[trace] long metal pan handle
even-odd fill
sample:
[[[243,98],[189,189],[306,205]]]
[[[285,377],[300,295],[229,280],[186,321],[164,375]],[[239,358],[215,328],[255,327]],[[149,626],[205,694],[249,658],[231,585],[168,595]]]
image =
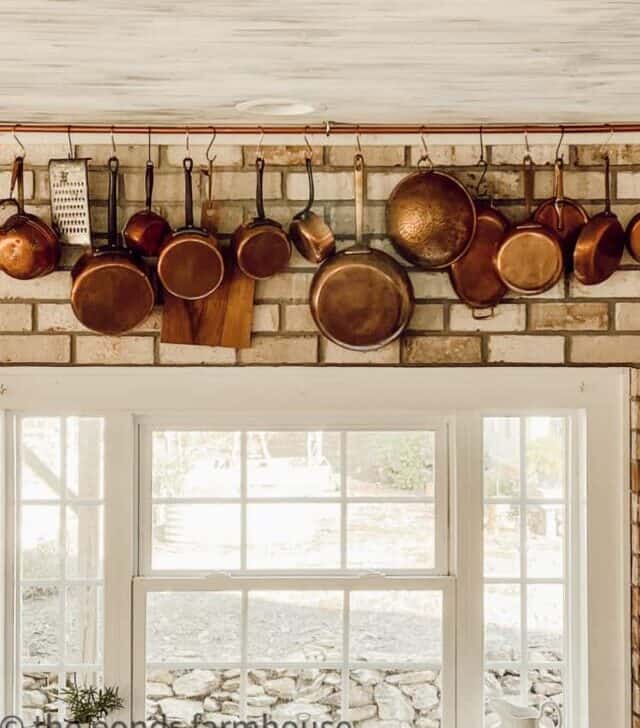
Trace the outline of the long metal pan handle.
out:
[[[564,195],[563,172],[564,164],[562,158],[558,157],[555,161],[554,166],[554,205],[558,220],[558,230],[561,231],[564,229]]]
[[[301,216],[304,216],[311,211],[314,203],[315,193],[313,173],[313,166],[311,156],[307,156],[305,164],[308,178],[308,186],[309,192],[307,205],[306,205],[301,214]]]
[[[187,156],[183,161],[185,189],[185,226],[189,228],[193,227],[193,198],[192,181],[193,159]]]
[[[117,157],[113,156],[108,160],[109,176],[108,218],[108,241],[109,247],[118,247],[117,212],[117,189],[118,179],[119,161]]]
[[[607,214],[611,213],[611,202],[610,179],[610,158],[609,154],[605,154],[604,157],[605,186],[605,211]]]
[[[151,211],[154,180],[154,163],[149,159],[146,164],[145,175],[145,205],[147,210]]]
[[[354,158],[354,176],[355,198],[355,235],[356,245],[364,247],[363,239],[364,217],[364,179],[365,163],[363,155],[358,152]]]
[[[523,160],[524,192],[525,208],[527,220],[531,217],[533,205],[535,180],[535,164],[531,156],[528,153]]]
[[[258,156],[255,161],[256,169],[256,206],[258,219],[262,220],[266,219],[264,207],[263,186],[263,181],[265,162],[264,158],[262,156]]]
[[[14,197],[14,191],[17,182],[17,203],[19,207],[19,211],[23,213],[24,207],[24,156],[17,156],[14,160],[12,170],[10,188],[10,197]]]

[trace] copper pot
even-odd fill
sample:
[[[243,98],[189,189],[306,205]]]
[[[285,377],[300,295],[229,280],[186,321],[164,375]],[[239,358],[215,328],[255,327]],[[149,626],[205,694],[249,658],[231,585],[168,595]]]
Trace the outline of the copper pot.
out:
[[[50,226],[38,217],[24,211],[23,178],[23,158],[19,157],[14,160],[10,193],[11,197],[0,201],[0,206],[14,205],[16,211],[0,227],[0,269],[12,277],[25,280],[46,275],[54,270],[60,258],[61,248],[58,236]],[[18,200],[12,198],[16,182],[18,187]]]
[[[258,156],[256,160],[256,198],[257,216],[248,223],[239,226],[233,234],[232,243],[235,253],[238,266],[244,274],[256,280],[267,279],[280,272],[286,267],[290,259],[292,248],[291,242],[281,225],[265,216],[263,194],[263,179],[265,163],[264,158]]]
[[[215,291],[222,281],[224,273],[224,261],[219,249],[216,237],[205,229],[195,227],[193,223],[193,201],[192,180],[193,160],[187,156],[183,162],[185,181],[185,226],[166,239],[162,246],[158,261],[158,275],[165,289],[175,296],[187,300],[196,300],[206,297]]]
[[[165,218],[152,210],[152,200],[154,177],[154,163],[150,160],[146,163],[145,176],[145,209],[134,213],[126,224],[123,233],[126,246],[143,256],[156,257],[165,241],[171,234],[171,228]]]
[[[152,311],[154,303],[154,291],[145,267],[133,251],[125,249],[117,230],[117,179],[119,164],[117,158],[113,157],[109,160],[109,208],[108,213],[109,237],[107,246],[94,247],[77,261],[72,271],[71,305],[76,316],[85,327],[103,334],[116,335],[124,333],[141,324]]]
[[[403,179],[392,192],[386,207],[387,232],[395,248],[407,261],[426,269],[439,269],[446,268],[462,256],[473,238],[476,227],[476,212],[473,200],[464,185],[450,175],[434,170],[427,154],[420,160],[429,164],[429,168],[421,168]]]
[[[295,215],[289,229],[289,237],[302,256],[311,262],[316,264],[320,263],[335,252],[335,238],[332,231],[323,218],[312,211],[314,200],[314,188],[312,160],[309,155],[306,160],[306,165],[309,187],[309,196],[307,204],[304,209]]]
[[[392,257],[381,251],[371,249],[363,240],[364,174],[364,158],[358,153],[354,161],[355,181],[356,245],[326,260],[315,273],[310,290],[310,306],[313,317],[319,329],[324,336],[343,348],[362,351],[374,350],[382,347],[399,337],[408,324],[414,305],[412,285],[406,272]]]

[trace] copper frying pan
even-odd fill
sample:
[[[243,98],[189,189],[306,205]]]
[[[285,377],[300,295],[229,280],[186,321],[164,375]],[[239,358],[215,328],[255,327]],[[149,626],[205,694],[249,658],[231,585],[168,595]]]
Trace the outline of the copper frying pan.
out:
[[[145,208],[133,214],[126,223],[123,233],[127,247],[144,256],[157,256],[163,243],[171,234],[171,229],[166,219],[152,209],[152,200],[154,177],[154,165],[150,158],[146,163],[145,176]]]
[[[571,199],[564,197],[563,171],[564,165],[562,158],[558,157],[554,164],[554,182],[553,197],[542,203],[536,210],[534,214],[535,221],[546,226],[555,232],[562,246],[565,269],[571,270],[573,263],[573,252],[580,232],[589,219],[588,214],[580,204]]]
[[[395,248],[407,261],[426,269],[439,269],[448,267],[464,254],[474,235],[476,227],[476,211],[472,198],[462,183],[446,173],[435,170],[426,151],[419,164],[427,164],[400,181],[391,194],[386,206],[386,222],[387,232]]]
[[[586,285],[595,285],[607,280],[615,271],[618,267],[624,251],[625,233],[616,215],[611,211],[610,188],[610,164],[609,155],[604,155],[605,177],[605,210],[594,216],[583,228],[578,238],[574,253],[574,274],[579,281]]]
[[[405,270],[392,257],[381,251],[372,249],[363,240],[364,194],[364,159],[358,152],[354,158],[355,192],[356,241],[355,245],[324,261],[314,275],[310,293],[311,312],[318,327],[324,336],[343,348],[362,351],[374,350],[382,347],[399,337],[408,324],[413,308],[413,289]]]
[[[553,287],[561,278],[563,271],[563,257],[561,243],[554,231],[530,218],[531,213],[535,176],[535,164],[528,154],[524,157],[523,166],[527,221],[518,225],[508,232],[496,255],[495,262],[497,274],[508,288],[523,295],[533,295],[541,293]]]

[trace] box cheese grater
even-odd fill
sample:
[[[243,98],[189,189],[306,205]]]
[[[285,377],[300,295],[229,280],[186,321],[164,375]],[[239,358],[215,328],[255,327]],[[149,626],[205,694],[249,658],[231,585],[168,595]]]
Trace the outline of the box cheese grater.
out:
[[[49,166],[50,198],[53,224],[57,231],[63,243],[87,246],[91,244],[91,227],[89,205],[87,158],[77,159],[50,159]]]

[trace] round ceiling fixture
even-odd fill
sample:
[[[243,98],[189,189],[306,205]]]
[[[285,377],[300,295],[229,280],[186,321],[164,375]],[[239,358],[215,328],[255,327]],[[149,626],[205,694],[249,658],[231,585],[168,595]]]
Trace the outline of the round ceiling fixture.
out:
[[[273,116],[297,116],[312,113],[316,108],[308,103],[293,99],[285,98],[260,98],[257,99],[239,102],[236,106],[236,110],[256,115]]]

